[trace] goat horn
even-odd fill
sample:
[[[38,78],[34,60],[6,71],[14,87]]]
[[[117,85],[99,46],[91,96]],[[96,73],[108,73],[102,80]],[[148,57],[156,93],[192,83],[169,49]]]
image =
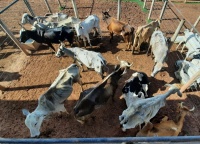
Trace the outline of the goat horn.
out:
[[[117,57],[118,62],[119,61],[120,62],[119,58],[119,54]]]
[[[188,111],[194,111],[195,109],[194,105],[193,108]]]
[[[126,66],[131,67],[133,65],[133,61],[131,64],[130,64]]]
[[[181,108],[183,108],[183,103],[185,102],[181,102],[180,105]]]

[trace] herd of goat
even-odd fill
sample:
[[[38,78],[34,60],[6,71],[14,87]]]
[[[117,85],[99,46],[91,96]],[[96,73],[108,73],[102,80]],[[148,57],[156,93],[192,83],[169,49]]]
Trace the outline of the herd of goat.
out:
[[[26,43],[27,40],[32,39],[39,43],[47,44],[55,52],[57,57],[61,57],[66,55],[74,59],[74,63],[65,69],[59,71],[59,74],[48,90],[39,98],[37,108],[31,113],[26,109],[21,110],[25,116],[26,115],[25,123],[30,131],[31,137],[35,137],[40,135],[40,128],[44,119],[53,113],[58,112],[67,112],[64,106],[64,102],[71,94],[73,90],[73,84],[77,82],[81,85],[81,91],[79,99],[74,107],[74,115],[77,121],[83,124],[88,117],[93,111],[106,103],[109,99],[114,97],[118,84],[119,79],[125,74],[132,64],[118,58],[119,63],[115,65],[112,71],[108,73],[107,61],[100,53],[88,50],[78,47],[73,47],[73,41],[83,39],[85,48],[87,44],[86,39],[91,47],[92,47],[90,40],[89,34],[93,29],[94,33],[94,36],[101,35],[100,20],[97,15],[91,15],[82,21],[78,19],[62,13],[53,14],[48,16],[41,16],[33,17],[26,13],[22,17],[20,35],[20,41]],[[179,89],[176,85],[172,85],[166,84],[165,86],[169,87],[168,91],[162,94],[150,97],[147,92],[148,90],[149,80],[147,75],[143,72],[134,72],[128,80],[125,81],[122,91],[122,96],[119,98],[124,98],[126,103],[127,107],[118,118],[123,131],[139,126],[140,129],[136,136],[178,136],[181,131],[185,117],[189,112],[194,110],[194,108],[190,109],[182,104],[178,104],[178,109],[180,113],[177,123],[164,117],[160,123],[152,124],[150,121],[158,112],[160,108],[164,107],[166,102],[166,98],[173,94],[177,93],[179,97],[182,95]],[[112,17],[109,13],[109,11],[102,11],[103,19],[107,24],[107,28],[110,34],[110,43],[112,40],[114,34],[121,35],[127,44],[126,50],[132,50],[132,54],[140,52],[140,47],[143,42],[149,42],[149,47],[147,53],[151,50],[151,56],[154,57],[155,64],[151,74],[153,78],[162,68],[164,63],[166,62],[169,51],[169,39],[167,39],[159,28],[160,24],[159,20],[153,21],[146,25],[138,27],[136,31],[130,24],[120,21]],[[198,68],[196,63],[199,63],[199,59],[195,57],[199,51],[200,45],[195,47],[196,49],[195,53],[189,61],[185,60],[180,60],[175,63],[178,69],[175,73],[176,77],[180,80],[181,84],[185,84],[194,74],[193,66],[197,72],[200,68],[200,64]],[[83,66],[94,70],[101,76],[102,80],[89,89],[83,90],[80,76],[81,68],[83,72],[84,70]],[[193,48],[187,46],[189,41],[182,36],[178,36],[176,40],[177,43],[181,43],[185,42],[186,47],[191,49]],[[32,30],[27,30],[22,26],[27,23],[33,25]],[[66,48],[63,42],[66,39],[72,47],[70,48]],[[60,44],[57,53],[53,45],[54,43]],[[191,53],[186,56],[190,57],[195,51],[187,50]],[[196,87],[199,80],[192,84]],[[197,46],[200,41],[197,37]],[[186,30],[185,33],[187,34],[190,32]],[[144,122],[145,126],[141,127]],[[193,34],[196,39],[196,34]]]

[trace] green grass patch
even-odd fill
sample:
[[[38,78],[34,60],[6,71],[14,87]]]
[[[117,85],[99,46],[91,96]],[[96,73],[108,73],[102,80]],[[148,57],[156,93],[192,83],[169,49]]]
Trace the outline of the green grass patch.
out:
[[[143,12],[148,13],[149,11],[147,9],[143,8],[144,2],[143,2],[140,0],[123,0],[121,1],[128,2],[133,2],[138,4]],[[146,19],[146,22],[149,23],[153,20],[150,20]]]
[[[128,2],[133,2],[138,4],[141,8],[143,12],[148,13],[148,10],[144,8],[143,9],[144,2],[143,2],[140,0],[123,0],[121,1]]]

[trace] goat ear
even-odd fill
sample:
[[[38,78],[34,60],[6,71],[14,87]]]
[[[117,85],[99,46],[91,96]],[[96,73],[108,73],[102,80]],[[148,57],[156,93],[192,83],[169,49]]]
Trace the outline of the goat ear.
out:
[[[22,109],[23,116],[24,115],[26,116],[31,113],[26,109]]]

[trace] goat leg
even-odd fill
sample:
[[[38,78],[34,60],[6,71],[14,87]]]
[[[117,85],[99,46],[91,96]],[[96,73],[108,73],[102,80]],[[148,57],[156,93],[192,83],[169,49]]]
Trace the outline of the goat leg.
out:
[[[110,44],[112,41],[113,37],[113,33],[111,31],[110,33]]]
[[[53,51],[54,54],[56,52],[55,49],[51,43],[48,43],[48,45]]]

